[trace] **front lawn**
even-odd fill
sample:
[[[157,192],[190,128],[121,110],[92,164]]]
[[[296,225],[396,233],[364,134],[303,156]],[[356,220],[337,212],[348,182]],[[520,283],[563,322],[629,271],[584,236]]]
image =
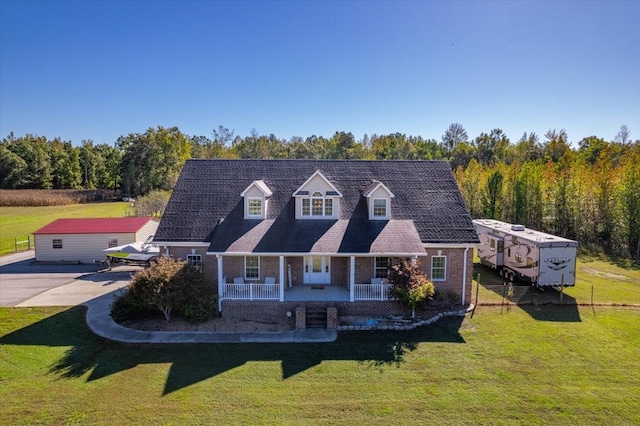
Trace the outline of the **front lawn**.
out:
[[[526,311],[517,306],[508,311],[484,306],[471,318],[446,318],[433,325],[409,332],[364,332],[342,333],[334,344],[123,345],[98,338],[86,328],[83,308],[2,308],[0,316],[0,424],[412,424],[608,424],[640,424],[640,374],[640,310],[636,308],[604,307],[580,307],[572,306],[529,306]]]

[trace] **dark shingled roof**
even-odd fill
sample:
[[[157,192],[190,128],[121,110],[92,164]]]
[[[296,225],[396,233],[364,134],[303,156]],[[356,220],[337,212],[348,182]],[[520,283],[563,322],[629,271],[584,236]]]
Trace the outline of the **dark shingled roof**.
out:
[[[439,161],[294,160],[189,160],[185,164],[154,238],[157,242],[211,242],[209,252],[359,253],[418,253],[422,243],[466,244],[479,242],[476,233],[448,163]],[[295,205],[294,192],[318,170],[342,193],[339,203],[339,216],[338,220],[295,219]],[[267,216],[264,220],[244,219],[242,192],[255,180],[263,180],[274,194],[269,198]],[[396,196],[391,201],[391,221],[372,221],[368,219],[367,204],[363,192],[376,180],[382,182]]]

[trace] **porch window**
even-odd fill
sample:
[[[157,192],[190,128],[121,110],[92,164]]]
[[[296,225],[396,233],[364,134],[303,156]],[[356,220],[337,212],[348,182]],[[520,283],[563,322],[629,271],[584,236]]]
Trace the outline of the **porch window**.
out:
[[[108,248],[118,247],[118,240],[116,239],[112,239],[108,241]]]
[[[383,199],[374,199],[373,202],[373,217],[376,218],[386,218],[387,216],[387,199],[381,198]]]
[[[432,256],[431,275],[431,281],[442,281],[446,280],[446,256]]]
[[[259,256],[245,256],[245,279],[251,279],[255,280],[259,279],[259,269],[260,271],[259,262]]]
[[[53,239],[52,242],[52,248],[55,249],[62,249],[63,247],[62,239]]]
[[[188,254],[190,255],[186,255],[186,261],[195,268],[199,270],[201,270],[202,266],[202,256],[198,254]]]
[[[388,257],[375,257],[374,274],[374,278],[387,278],[388,276],[389,270],[391,266],[391,259]]]
[[[260,198],[249,198],[248,203],[248,216],[255,217],[261,217],[262,215],[262,199]]]

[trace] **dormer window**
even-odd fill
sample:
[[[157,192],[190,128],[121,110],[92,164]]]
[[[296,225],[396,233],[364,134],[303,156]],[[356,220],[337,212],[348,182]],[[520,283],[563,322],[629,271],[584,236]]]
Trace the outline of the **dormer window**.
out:
[[[336,188],[320,171],[316,171],[307,181],[296,190],[293,195],[296,200],[296,218],[301,219],[329,219],[337,217],[339,198],[343,196]]]
[[[368,187],[363,190],[363,194],[367,199],[367,204],[369,212],[369,220],[389,220],[391,215],[390,209],[391,199],[395,197],[386,185],[379,181],[376,180],[371,182]]]
[[[378,198],[373,200],[373,217],[377,219],[385,219],[388,217],[387,208],[387,201],[389,201],[385,198]]]
[[[253,182],[240,194],[244,199],[244,215],[245,219],[264,219],[266,216],[268,199],[273,193],[265,183],[263,180],[258,180]]]
[[[327,217],[333,217],[333,199],[325,197],[324,193],[316,191],[308,198],[301,198],[302,208],[302,216]]]
[[[249,198],[248,201],[248,216],[251,217],[261,217],[263,216],[262,205],[262,201],[264,201],[260,198]]]

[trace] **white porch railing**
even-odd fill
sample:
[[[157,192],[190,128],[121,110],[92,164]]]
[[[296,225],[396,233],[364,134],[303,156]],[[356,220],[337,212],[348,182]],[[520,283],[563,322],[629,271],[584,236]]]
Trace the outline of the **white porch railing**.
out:
[[[224,299],[249,300],[279,300],[280,296],[280,285],[278,284],[251,283],[239,284],[234,284],[226,283],[224,286]]]
[[[382,301],[386,300],[390,300],[389,291],[392,286],[389,284],[355,284],[354,300],[378,300]]]

